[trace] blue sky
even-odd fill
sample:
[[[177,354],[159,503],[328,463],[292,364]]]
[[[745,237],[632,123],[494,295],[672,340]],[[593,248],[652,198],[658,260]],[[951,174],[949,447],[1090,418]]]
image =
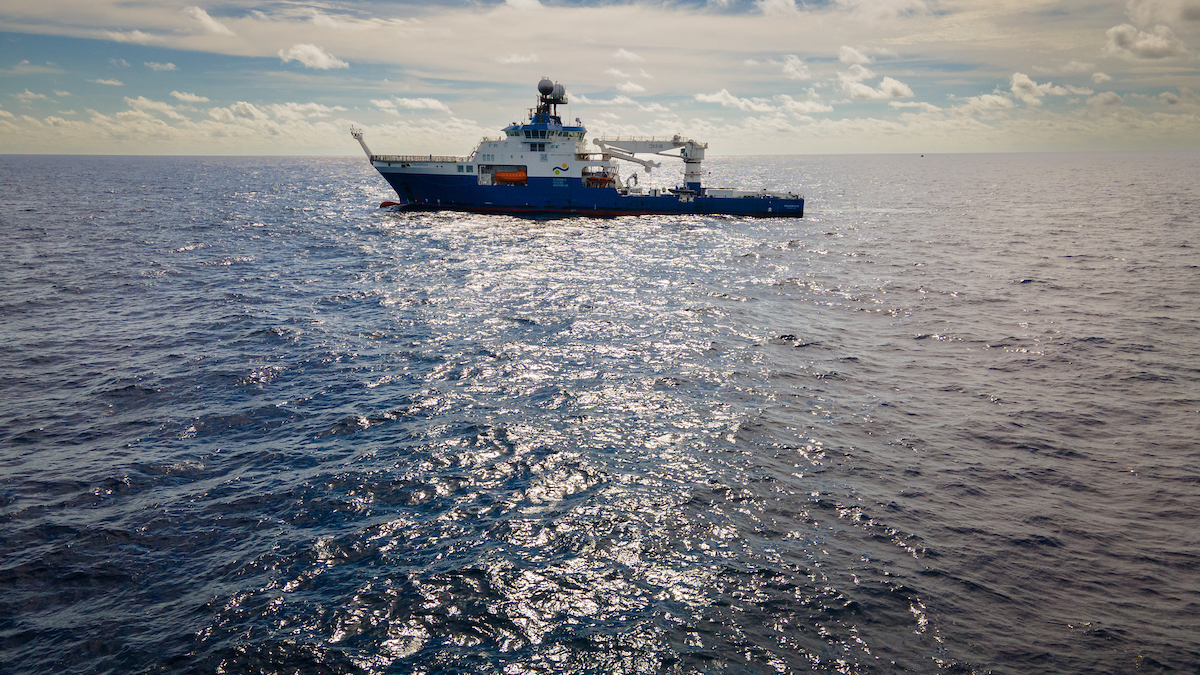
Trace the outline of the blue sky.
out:
[[[1200,0],[830,0],[624,1],[455,0],[448,2],[128,2],[116,0],[24,0],[0,6],[0,153],[205,154],[352,154],[359,151],[346,129],[361,125],[376,152],[466,154],[484,136],[521,117],[534,102],[536,81],[546,75],[564,84],[570,98],[569,117],[581,117],[591,134],[686,135],[710,143],[710,154],[746,154],[1200,149]]]

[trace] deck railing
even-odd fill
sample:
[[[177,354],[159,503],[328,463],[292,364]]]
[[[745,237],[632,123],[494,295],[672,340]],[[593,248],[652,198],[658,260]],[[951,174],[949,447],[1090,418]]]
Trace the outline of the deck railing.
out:
[[[371,155],[371,161],[392,162],[406,162],[410,163],[417,162],[448,163],[467,163],[471,159],[468,157],[446,156],[430,155]]]

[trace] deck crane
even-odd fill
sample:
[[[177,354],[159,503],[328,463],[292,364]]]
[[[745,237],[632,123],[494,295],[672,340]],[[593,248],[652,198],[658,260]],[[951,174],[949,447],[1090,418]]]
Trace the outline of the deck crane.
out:
[[[650,154],[683,159],[685,166],[684,181],[686,189],[699,191],[701,186],[701,167],[707,145],[676,134],[671,140],[629,138],[625,139],[617,138],[613,139],[599,138],[592,142],[599,147],[604,155],[618,159],[637,163],[646,167],[648,171],[661,165],[660,163],[636,158],[635,154]],[[667,153],[676,149],[681,150],[678,155]]]

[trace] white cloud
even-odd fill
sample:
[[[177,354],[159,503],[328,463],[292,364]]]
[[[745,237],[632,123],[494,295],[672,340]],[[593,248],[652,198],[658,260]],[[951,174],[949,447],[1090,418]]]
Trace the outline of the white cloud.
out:
[[[993,94],[984,94],[965,99],[963,103],[950,109],[951,114],[958,116],[972,116],[992,114],[1012,109],[1015,105],[1009,97]]]
[[[176,111],[175,107],[168,103],[156,101],[140,96],[136,99],[125,97],[125,101],[132,109],[141,110],[151,110],[160,112],[173,119],[180,120],[188,119]]]
[[[852,64],[868,64],[872,62],[872,59],[858,50],[848,46],[841,46],[839,53],[839,61],[843,63]]]
[[[27,104],[28,104],[35,100],[46,100],[47,96],[43,94],[31,92],[28,88],[22,93],[10,95]]]
[[[178,70],[174,63],[143,62],[145,67],[155,71],[173,71]]]
[[[113,65],[119,67],[123,67],[127,68],[130,67],[130,63],[124,59],[113,58],[108,61]]]
[[[631,81],[627,81],[617,85],[616,88],[620,91],[627,94],[639,93],[645,91],[645,87]]]
[[[1087,104],[1094,106],[1117,106],[1123,103],[1122,97],[1114,92],[1111,91],[1102,93],[1087,99]]]
[[[1180,95],[1169,92],[1164,92],[1159,95],[1159,99],[1163,102],[1169,105],[1187,104],[1194,105],[1200,104],[1200,95],[1188,88],[1180,88]]]
[[[255,121],[261,121],[269,119],[268,115],[257,107],[247,102],[240,101],[226,108],[213,108],[209,110],[209,116],[220,122],[233,122],[239,119]]]
[[[71,95],[71,93],[67,91],[54,90],[54,94],[60,97],[72,96]]]
[[[611,99],[591,99],[583,95],[577,95],[573,97],[576,102],[587,105],[609,106],[614,105],[637,105],[637,102],[627,96],[619,95]]]
[[[15,119],[15,117],[12,113],[2,109],[0,109],[0,118]]]
[[[277,53],[284,63],[295,60],[310,68],[325,70],[339,68],[349,68],[349,64],[335,57],[320,47],[313,44],[294,44],[289,50],[281,50]]]
[[[0,75],[19,75],[42,74],[58,74],[64,72],[50,63],[43,65],[35,65],[27,60],[23,60],[14,67],[6,69],[0,69]]]
[[[658,103],[652,103],[644,105],[639,104],[639,109],[646,112],[665,113],[671,112],[670,109]]]
[[[1095,92],[1092,89],[1084,87],[1077,87],[1070,85],[1066,85],[1065,87],[1070,94],[1089,96]]]
[[[730,107],[749,112],[767,112],[775,109],[767,99],[756,98],[750,99],[736,98],[725,89],[713,94],[698,94],[694,95],[695,100],[703,102],[718,103],[725,107]]]
[[[875,73],[859,64],[852,64],[847,72],[839,72],[838,76],[844,91],[853,98],[860,99],[873,99],[877,100],[910,97],[914,95],[911,89],[905,84],[890,77],[883,77],[878,88],[871,87],[861,81],[874,78]]]
[[[197,22],[208,32],[219,35],[233,36],[235,33],[227,27],[214,19],[202,8],[195,6],[187,6],[181,11],[185,14]]]
[[[496,57],[496,62],[504,64],[515,64],[536,63],[540,60],[536,53],[531,53],[527,55],[513,53],[508,55]]]
[[[1181,21],[1200,21],[1200,0],[1129,0],[1127,7],[1128,14],[1134,22],[1143,25]]]
[[[1069,93],[1067,89],[1056,86],[1051,83],[1038,84],[1025,74],[1017,72],[1011,76],[1011,91],[1015,96],[1031,106],[1041,105],[1040,99],[1047,95],[1065,95]]]
[[[1122,56],[1131,59],[1162,59],[1186,55],[1188,50],[1166,25],[1157,25],[1152,32],[1142,31],[1129,24],[1122,24],[1109,29],[1106,33],[1108,41],[1104,48],[1106,54]]]
[[[929,113],[932,112],[941,112],[942,108],[926,102],[911,102],[889,101],[889,107],[900,109],[903,108],[919,108],[923,112]]]
[[[1094,83],[1099,84],[1111,81],[1112,77],[1102,72],[1093,73],[1092,78]]]
[[[852,98],[865,99],[885,99],[911,97],[914,93],[909,86],[890,77],[883,77],[878,88],[873,88],[858,81],[843,81],[843,88]]]
[[[884,20],[893,19],[904,16],[922,16],[930,13],[930,8],[924,0],[835,0],[835,4],[841,9],[852,13],[864,19],[873,20]]]
[[[436,110],[444,112],[450,112],[450,109],[445,104],[438,100],[433,98],[393,98],[395,99],[373,100],[370,102],[382,110],[394,114],[398,114],[397,107],[413,110]]]
[[[277,119],[296,121],[308,118],[315,118],[328,117],[334,112],[347,110],[339,105],[332,107],[316,103],[302,103],[290,102],[282,104],[272,104],[265,106]]]
[[[618,69],[614,68],[610,68],[605,71],[605,75],[606,74],[617,78],[628,79],[632,77],[632,75],[623,72]]]
[[[799,57],[790,54],[785,56],[782,68],[783,75],[789,79],[800,80],[805,80],[810,79],[811,75],[807,66]]]
[[[122,81],[114,79],[96,79],[88,81],[98,84],[106,85],[111,86],[124,86],[124,83]]]
[[[791,97],[787,95],[779,95],[777,98],[783,103],[783,107],[786,111],[801,114],[823,113],[833,111],[833,106],[815,101],[809,100],[795,100]]]
[[[1034,66],[1034,70],[1041,73],[1052,74],[1075,74],[1088,72],[1093,69],[1095,64],[1083,62],[1076,60],[1072,60],[1067,63],[1060,66],[1050,67]]]
[[[190,93],[175,91],[171,91],[170,95],[183,102],[192,103],[208,102],[209,98]]]
[[[143,32],[139,30],[133,30],[124,32],[118,31],[102,31],[100,34],[110,40],[123,43],[145,44],[162,41],[161,37]]]
[[[760,11],[765,15],[794,15],[798,13],[794,0],[757,0],[757,5]]]
[[[620,47],[613,55],[614,58],[630,62],[641,62],[646,60],[639,55]]]
[[[846,73],[838,73],[839,78],[843,83],[852,82],[859,82],[865,79],[869,79],[875,77],[875,73],[859,64],[853,64]]]
[[[538,0],[506,0],[506,5],[514,9],[522,11],[529,11],[542,9],[543,7]]]

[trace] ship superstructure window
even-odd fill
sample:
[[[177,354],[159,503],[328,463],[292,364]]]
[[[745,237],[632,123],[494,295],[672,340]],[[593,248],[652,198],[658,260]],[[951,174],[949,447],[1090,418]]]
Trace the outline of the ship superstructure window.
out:
[[[546,152],[546,143],[530,143],[530,152]]]

